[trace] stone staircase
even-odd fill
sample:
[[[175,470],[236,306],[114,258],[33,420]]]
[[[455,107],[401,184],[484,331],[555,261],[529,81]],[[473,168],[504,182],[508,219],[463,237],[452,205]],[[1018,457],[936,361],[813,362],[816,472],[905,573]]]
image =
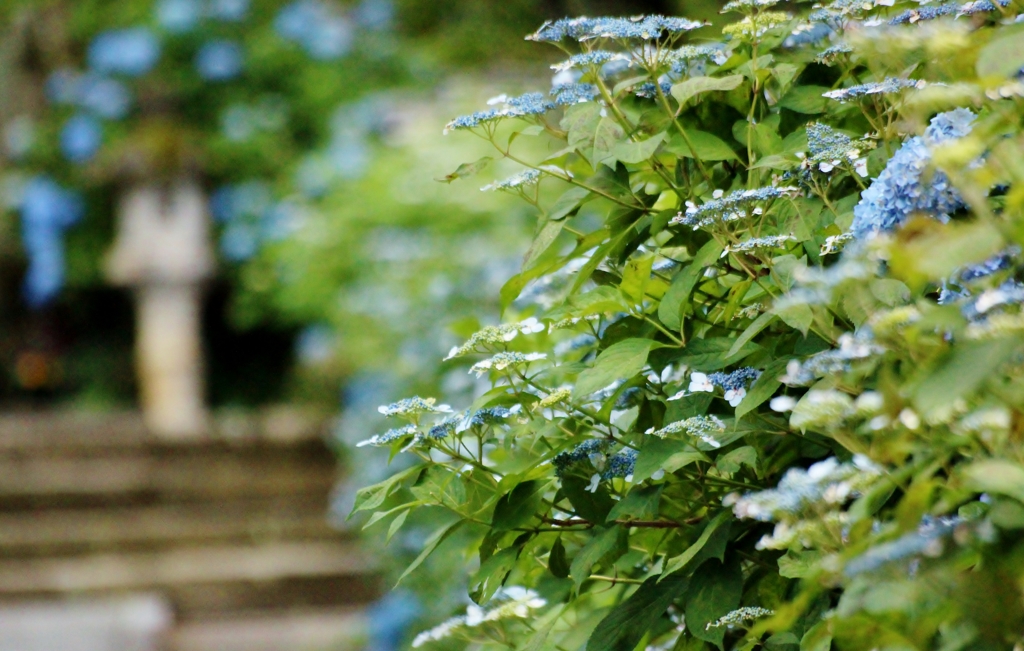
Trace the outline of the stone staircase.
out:
[[[328,500],[337,477],[335,457],[324,443],[321,424],[294,411],[274,409],[255,414],[220,417],[210,437],[186,441],[159,440],[147,433],[138,414],[25,413],[0,415],[0,651],[242,651],[339,651],[361,649],[362,625],[359,608],[378,593],[372,560],[328,522]]]

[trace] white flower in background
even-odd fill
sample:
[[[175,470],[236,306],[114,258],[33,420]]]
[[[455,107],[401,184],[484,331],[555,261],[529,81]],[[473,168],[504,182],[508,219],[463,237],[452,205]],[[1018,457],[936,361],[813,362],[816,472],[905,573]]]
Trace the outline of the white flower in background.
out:
[[[739,388],[726,390],[724,396],[732,407],[736,407],[740,404],[747,393],[746,388]]]
[[[796,399],[790,396],[782,395],[784,396],[778,396],[772,399],[769,404],[770,408],[774,411],[781,412],[791,411],[796,406]]]

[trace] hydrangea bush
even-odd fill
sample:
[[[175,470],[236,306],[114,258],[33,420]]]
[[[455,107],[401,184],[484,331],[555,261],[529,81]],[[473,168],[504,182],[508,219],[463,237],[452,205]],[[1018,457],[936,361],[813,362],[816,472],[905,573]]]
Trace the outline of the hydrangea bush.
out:
[[[490,378],[491,387],[465,406],[415,396],[380,409],[393,423],[364,441],[416,461],[359,494],[355,508],[393,537],[413,509],[431,509],[439,525],[406,575],[442,547],[454,546],[468,564],[466,611],[421,633],[412,644],[566,650],[753,648],[820,650],[1015,648],[1024,643],[1024,451],[1024,324],[1021,252],[1024,199],[1024,49],[1020,6],[1009,1],[929,4],[840,0],[812,7],[769,0],[735,0],[714,25],[663,16],[558,20],[527,37],[562,51],[552,68],[566,75],[549,92],[493,98],[490,108],[449,121],[447,138],[478,136],[523,170],[491,188],[517,195],[538,209],[537,233],[519,271],[500,291],[507,324],[484,329],[453,349],[444,362]],[[541,159],[521,154],[525,139],[544,139],[549,153]],[[481,165],[466,164],[453,175],[467,178]]]

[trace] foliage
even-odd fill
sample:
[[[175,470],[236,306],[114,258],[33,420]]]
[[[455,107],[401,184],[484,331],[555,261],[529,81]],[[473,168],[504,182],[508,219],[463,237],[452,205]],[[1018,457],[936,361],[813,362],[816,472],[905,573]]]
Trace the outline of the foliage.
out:
[[[568,19],[547,24],[529,38],[558,46],[569,60],[558,68],[578,72],[549,94],[494,98],[492,108],[452,120],[447,130],[472,132],[522,168],[520,177],[495,187],[521,197],[539,210],[536,237],[519,272],[500,290],[508,325],[484,329],[450,352],[448,363],[490,378],[492,387],[459,412],[425,399],[383,407],[399,424],[365,441],[416,461],[382,483],[360,490],[354,512],[368,511],[394,535],[410,511],[434,510],[439,525],[405,575],[440,548],[471,562],[466,613],[420,635],[415,644],[499,645],[518,649],[751,648],[851,649],[1006,648],[1021,643],[1024,505],[1021,429],[1024,285],[1018,282],[1024,215],[1022,32],[1017,5],[974,2],[931,7],[836,0],[795,19],[770,0],[736,0],[724,9],[742,16],[700,42],[712,29],[684,19]],[[529,140],[542,139],[550,153],[541,159],[521,152]],[[446,181],[470,176],[467,164]]]

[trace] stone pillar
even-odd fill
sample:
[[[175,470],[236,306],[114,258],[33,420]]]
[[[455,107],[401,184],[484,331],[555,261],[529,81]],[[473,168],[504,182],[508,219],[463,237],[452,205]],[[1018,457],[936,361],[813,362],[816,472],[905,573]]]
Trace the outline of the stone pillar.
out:
[[[172,184],[139,183],[129,188],[122,196],[118,207],[116,240],[107,262],[107,274],[113,283],[132,288],[136,297],[136,362],[142,408],[147,425],[155,434],[176,438],[203,435],[209,426],[204,396],[204,370],[200,329],[202,285],[214,272],[214,258],[209,235],[209,221],[205,198],[199,185],[193,179],[180,179]]]

